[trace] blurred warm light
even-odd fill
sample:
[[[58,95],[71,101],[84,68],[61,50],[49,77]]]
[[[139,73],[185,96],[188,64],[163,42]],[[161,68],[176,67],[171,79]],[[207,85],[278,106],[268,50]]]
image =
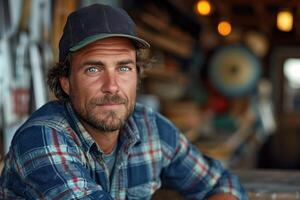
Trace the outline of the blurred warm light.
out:
[[[224,36],[228,36],[231,32],[232,31],[231,24],[227,21],[221,21],[218,25],[218,31],[220,35]]]
[[[205,0],[202,0],[198,1],[198,2],[196,6],[197,11],[200,15],[204,15],[205,16],[210,14],[211,12],[211,5],[209,1]]]
[[[278,11],[277,18],[277,26],[279,30],[284,31],[286,32],[291,31],[291,30],[293,26],[293,16],[291,12],[289,11],[280,11],[279,13]]]

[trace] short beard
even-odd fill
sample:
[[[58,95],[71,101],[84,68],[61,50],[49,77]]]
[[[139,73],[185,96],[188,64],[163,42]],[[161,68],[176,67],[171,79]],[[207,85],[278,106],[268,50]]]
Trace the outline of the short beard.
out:
[[[106,117],[104,119],[100,119],[100,120],[95,117],[89,112],[87,112],[87,114],[85,117],[78,113],[79,118],[87,124],[93,128],[105,133],[113,132],[121,129],[124,125],[125,121],[127,118],[123,120],[119,118],[117,118],[116,113],[113,111],[108,111],[105,113]],[[109,120],[114,120],[117,122],[113,123],[108,123]]]
[[[100,131],[104,133],[108,133],[113,132],[119,130],[124,126],[125,122],[132,113],[133,112],[133,108],[128,108],[128,100],[123,98],[118,95],[106,95],[101,98],[93,99],[89,102],[89,104],[87,110],[85,110],[81,108],[78,108],[81,110],[78,110],[74,109],[77,115],[82,122],[84,122],[91,127]],[[116,112],[111,110],[102,112],[101,115],[106,116],[103,118],[97,118],[93,112],[92,111],[97,105],[101,104],[110,103],[110,102],[124,104],[126,111],[125,116],[121,117],[122,118],[118,117]],[[74,106],[73,104],[73,108],[75,108]]]

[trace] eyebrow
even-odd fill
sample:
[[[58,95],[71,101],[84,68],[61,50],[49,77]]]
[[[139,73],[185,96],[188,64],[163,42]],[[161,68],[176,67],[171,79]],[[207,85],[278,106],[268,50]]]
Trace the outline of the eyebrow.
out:
[[[124,65],[131,64],[135,65],[137,63],[130,59],[127,60],[122,60],[117,62],[117,65]]]
[[[105,64],[101,61],[97,60],[99,61],[87,60],[89,61],[85,61],[82,65],[82,66],[91,65],[105,66]],[[131,64],[135,65],[137,63],[133,61],[134,60],[128,59],[126,60],[122,60],[117,62],[116,64],[119,65],[126,65]]]
[[[104,63],[100,61],[94,61],[90,60],[89,62],[89,60],[84,62],[83,61],[82,66],[91,65],[97,65],[104,66]]]

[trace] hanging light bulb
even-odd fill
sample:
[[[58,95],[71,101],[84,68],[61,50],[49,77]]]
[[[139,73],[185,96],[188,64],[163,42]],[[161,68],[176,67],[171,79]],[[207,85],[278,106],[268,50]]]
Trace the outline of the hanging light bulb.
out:
[[[223,36],[227,36],[231,33],[232,29],[232,28],[231,24],[227,21],[223,20],[224,21],[219,22],[218,27],[218,33]]]
[[[286,10],[284,11],[282,11],[278,12],[277,17],[277,26],[279,30],[287,32],[291,31],[293,26],[293,15],[290,11]]]
[[[211,6],[210,2],[206,0],[199,0],[196,5],[196,8],[197,12],[201,15],[207,16],[207,15],[211,14],[212,7]]]

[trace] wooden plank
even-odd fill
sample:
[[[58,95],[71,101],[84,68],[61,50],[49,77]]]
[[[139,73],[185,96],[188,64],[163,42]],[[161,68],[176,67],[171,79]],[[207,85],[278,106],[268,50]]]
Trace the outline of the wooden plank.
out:
[[[52,41],[53,41],[52,45],[54,52],[54,56],[55,60],[58,60],[58,46],[60,38],[63,32],[63,28],[66,22],[67,18],[68,15],[78,7],[78,0],[55,0],[54,11],[53,33],[53,37]]]
[[[141,26],[137,26],[137,32],[139,36],[140,36],[151,43],[151,45],[152,45],[172,53],[180,57],[185,58],[190,58],[192,55],[192,43],[182,42],[178,40],[171,38],[167,35],[162,34],[160,33],[156,33],[152,32]]]
[[[254,200],[263,199],[274,199],[281,200],[300,199],[300,171],[274,170],[237,170],[233,172],[235,172],[239,177],[243,185],[248,192],[250,199],[256,199]]]

